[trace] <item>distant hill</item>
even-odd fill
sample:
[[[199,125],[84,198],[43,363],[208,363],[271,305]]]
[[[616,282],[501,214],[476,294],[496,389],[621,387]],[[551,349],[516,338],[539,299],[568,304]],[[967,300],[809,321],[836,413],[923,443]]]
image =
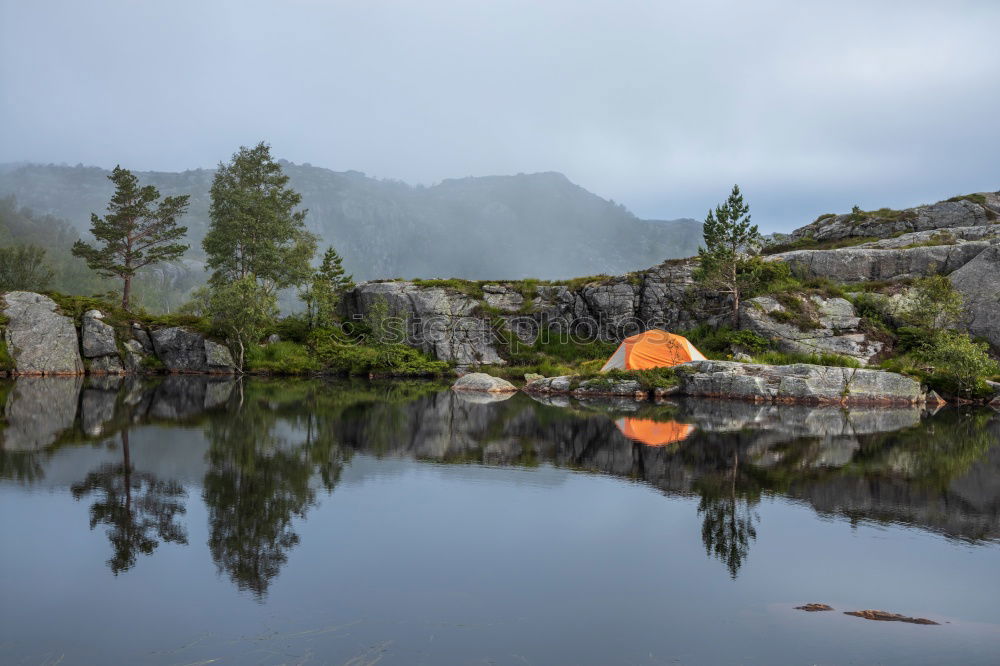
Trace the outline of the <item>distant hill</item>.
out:
[[[458,277],[476,279],[535,277],[553,279],[603,273],[618,274],[647,267],[667,259],[693,255],[701,239],[701,223],[690,219],[657,221],[638,219],[621,205],[599,198],[556,172],[452,179],[428,188],[372,178],[358,172],[337,172],[308,165],[283,164],[293,187],[302,194],[309,228],[321,237],[321,246],[332,243],[345,258],[345,267],[359,279],[402,277]],[[18,203],[39,213],[64,219],[86,236],[91,212],[102,214],[112,191],[107,170],[95,167],[18,164],[0,166],[0,196],[15,195]],[[214,170],[201,169],[181,172],[139,172],[140,182],[156,185],[163,195],[190,194],[191,210],[182,222],[190,228],[191,261],[201,259],[200,242],[208,226],[209,190]]]

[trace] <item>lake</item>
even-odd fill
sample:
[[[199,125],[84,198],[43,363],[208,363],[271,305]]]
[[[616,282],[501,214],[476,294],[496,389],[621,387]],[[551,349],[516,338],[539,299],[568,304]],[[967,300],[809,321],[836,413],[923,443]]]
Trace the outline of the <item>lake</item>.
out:
[[[689,399],[661,404],[453,394],[439,383],[171,377],[150,379],[27,378],[0,382],[0,663],[9,664],[917,664],[1000,663],[1000,414],[992,410],[838,409]],[[868,608],[937,620],[938,626],[872,621],[843,614]],[[835,611],[808,613],[794,607],[811,602],[830,604]]]

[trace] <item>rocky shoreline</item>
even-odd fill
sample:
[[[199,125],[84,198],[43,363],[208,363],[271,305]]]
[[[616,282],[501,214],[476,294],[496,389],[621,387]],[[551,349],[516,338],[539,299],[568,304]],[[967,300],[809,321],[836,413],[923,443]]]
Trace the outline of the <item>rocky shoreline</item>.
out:
[[[235,367],[228,348],[195,331],[182,327],[147,328],[136,322],[131,324],[124,335],[104,321],[105,315],[95,308],[82,314],[79,324],[58,309],[57,303],[47,296],[33,292],[13,291],[0,296],[0,314],[3,318],[3,347],[9,360],[9,367],[0,367],[0,376],[30,376],[133,375],[163,372],[193,374],[235,374]]]
[[[530,394],[559,394],[577,397],[624,396],[640,399],[653,399],[671,396],[725,398],[761,403],[825,405],[879,406],[908,406],[940,403],[941,399],[932,391],[925,392],[918,381],[900,374],[878,370],[798,364],[783,366],[709,360],[689,362],[673,367],[676,385],[668,387],[646,387],[639,380],[595,378],[580,381],[570,376],[537,379],[526,384],[523,390]]]

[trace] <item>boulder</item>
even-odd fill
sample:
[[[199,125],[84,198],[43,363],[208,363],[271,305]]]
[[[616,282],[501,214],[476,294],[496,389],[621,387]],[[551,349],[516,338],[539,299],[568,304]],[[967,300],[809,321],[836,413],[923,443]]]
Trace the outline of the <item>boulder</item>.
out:
[[[1,313],[8,319],[4,332],[6,347],[14,362],[14,374],[25,375],[74,375],[83,373],[84,368],[80,355],[76,329],[71,319],[57,312],[55,302],[45,296],[31,292],[17,291],[7,293],[2,297],[5,305]]]
[[[85,313],[82,319],[81,332],[81,345],[84,358],[94,358],[118,354],[115,332],[111,326],[103,322],[101,313],[96,310],[90,310]]]
[[[602,378],[596,378],[583,381],[572,393],[577,396],[593,395],[628,396],[642,399],[649,397],[649,392],[643,388],[638,381],[625,379],[613,380]]]
[[[864,365],[883,349],[883,343],[869,339],[859,329],[860,320],[850,302],[842,298],[827,298],[817,295],[796,297],[804,310],[808,311],[813,325],[803,330],[793,321],[781,321],[778,314],[790,314],[787,307],[772,297],[759,297],[748,300],[741,310],[741,322],[744,328],[752,331],[774,342],[780,350],[787,352],[814,354],[830,353],[854,358]]]
[[[680,393],[691,396],[731,398],[763,402],[821,404],[844,404],[909,405],[923,403],[924,395],[919,382],[899,374],[884,371],[803,364],[777,366],[708,360],[688,362],[677,367],[677,375],[680,380]]]
[[[557,376],[559,377],[544,378],[536,379],[526,384],[523,390],[529,393],[537,393],[541,394],[554,393],[569,393],[573,378],[570,376]]]
[[[512,384],[504,379],[495,377],[484,373],[469,373],[459,378],[452,386],[452,390],[457,391],[471,391],[493,393],[503,393],[516,392],[517,388]]]
[[[996,348],[1000,348],[1000,246],[993,246],[981,253],[949,276],[954,287],[963,295],[966,312],[968,316],[968,329],[971,334],[986,339]]]

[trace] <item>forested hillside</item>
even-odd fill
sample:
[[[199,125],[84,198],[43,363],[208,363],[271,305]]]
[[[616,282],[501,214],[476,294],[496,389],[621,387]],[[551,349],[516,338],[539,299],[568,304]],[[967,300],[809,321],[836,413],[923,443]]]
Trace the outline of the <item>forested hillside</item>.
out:
[[[694,255],[701,240],[701,224],[691,219],[664,221],[638,219],[622,206],[593,195],[556,172],[446,180],[432,187],[412,186],[396,181],[377,180],[358,172],[336,172],[326,169],[282,162],[308,210],[307,227],[320,236],[320,245],[334,244],[345,258],[345,268],[359,279],[398,277],[459,277],[477,279],[534,277],[551,279],[603,273],[614,274],[643,268],[666,259]],[[81,235],[87,234],[91,212],[102,213],[112,192],[107,170],[95,167],[40,165],[10,165],[0,170],[0,196],[16,195],[18,205],[65,220]],[[209,190],[214,170],[203,169],[180,172],[138,172],[141,183],[155,185],[164,196],[187,194],[191,197],[190,211],[182,222],[190,228],[188,262],[200,268],[201,242],[208,225]]]

